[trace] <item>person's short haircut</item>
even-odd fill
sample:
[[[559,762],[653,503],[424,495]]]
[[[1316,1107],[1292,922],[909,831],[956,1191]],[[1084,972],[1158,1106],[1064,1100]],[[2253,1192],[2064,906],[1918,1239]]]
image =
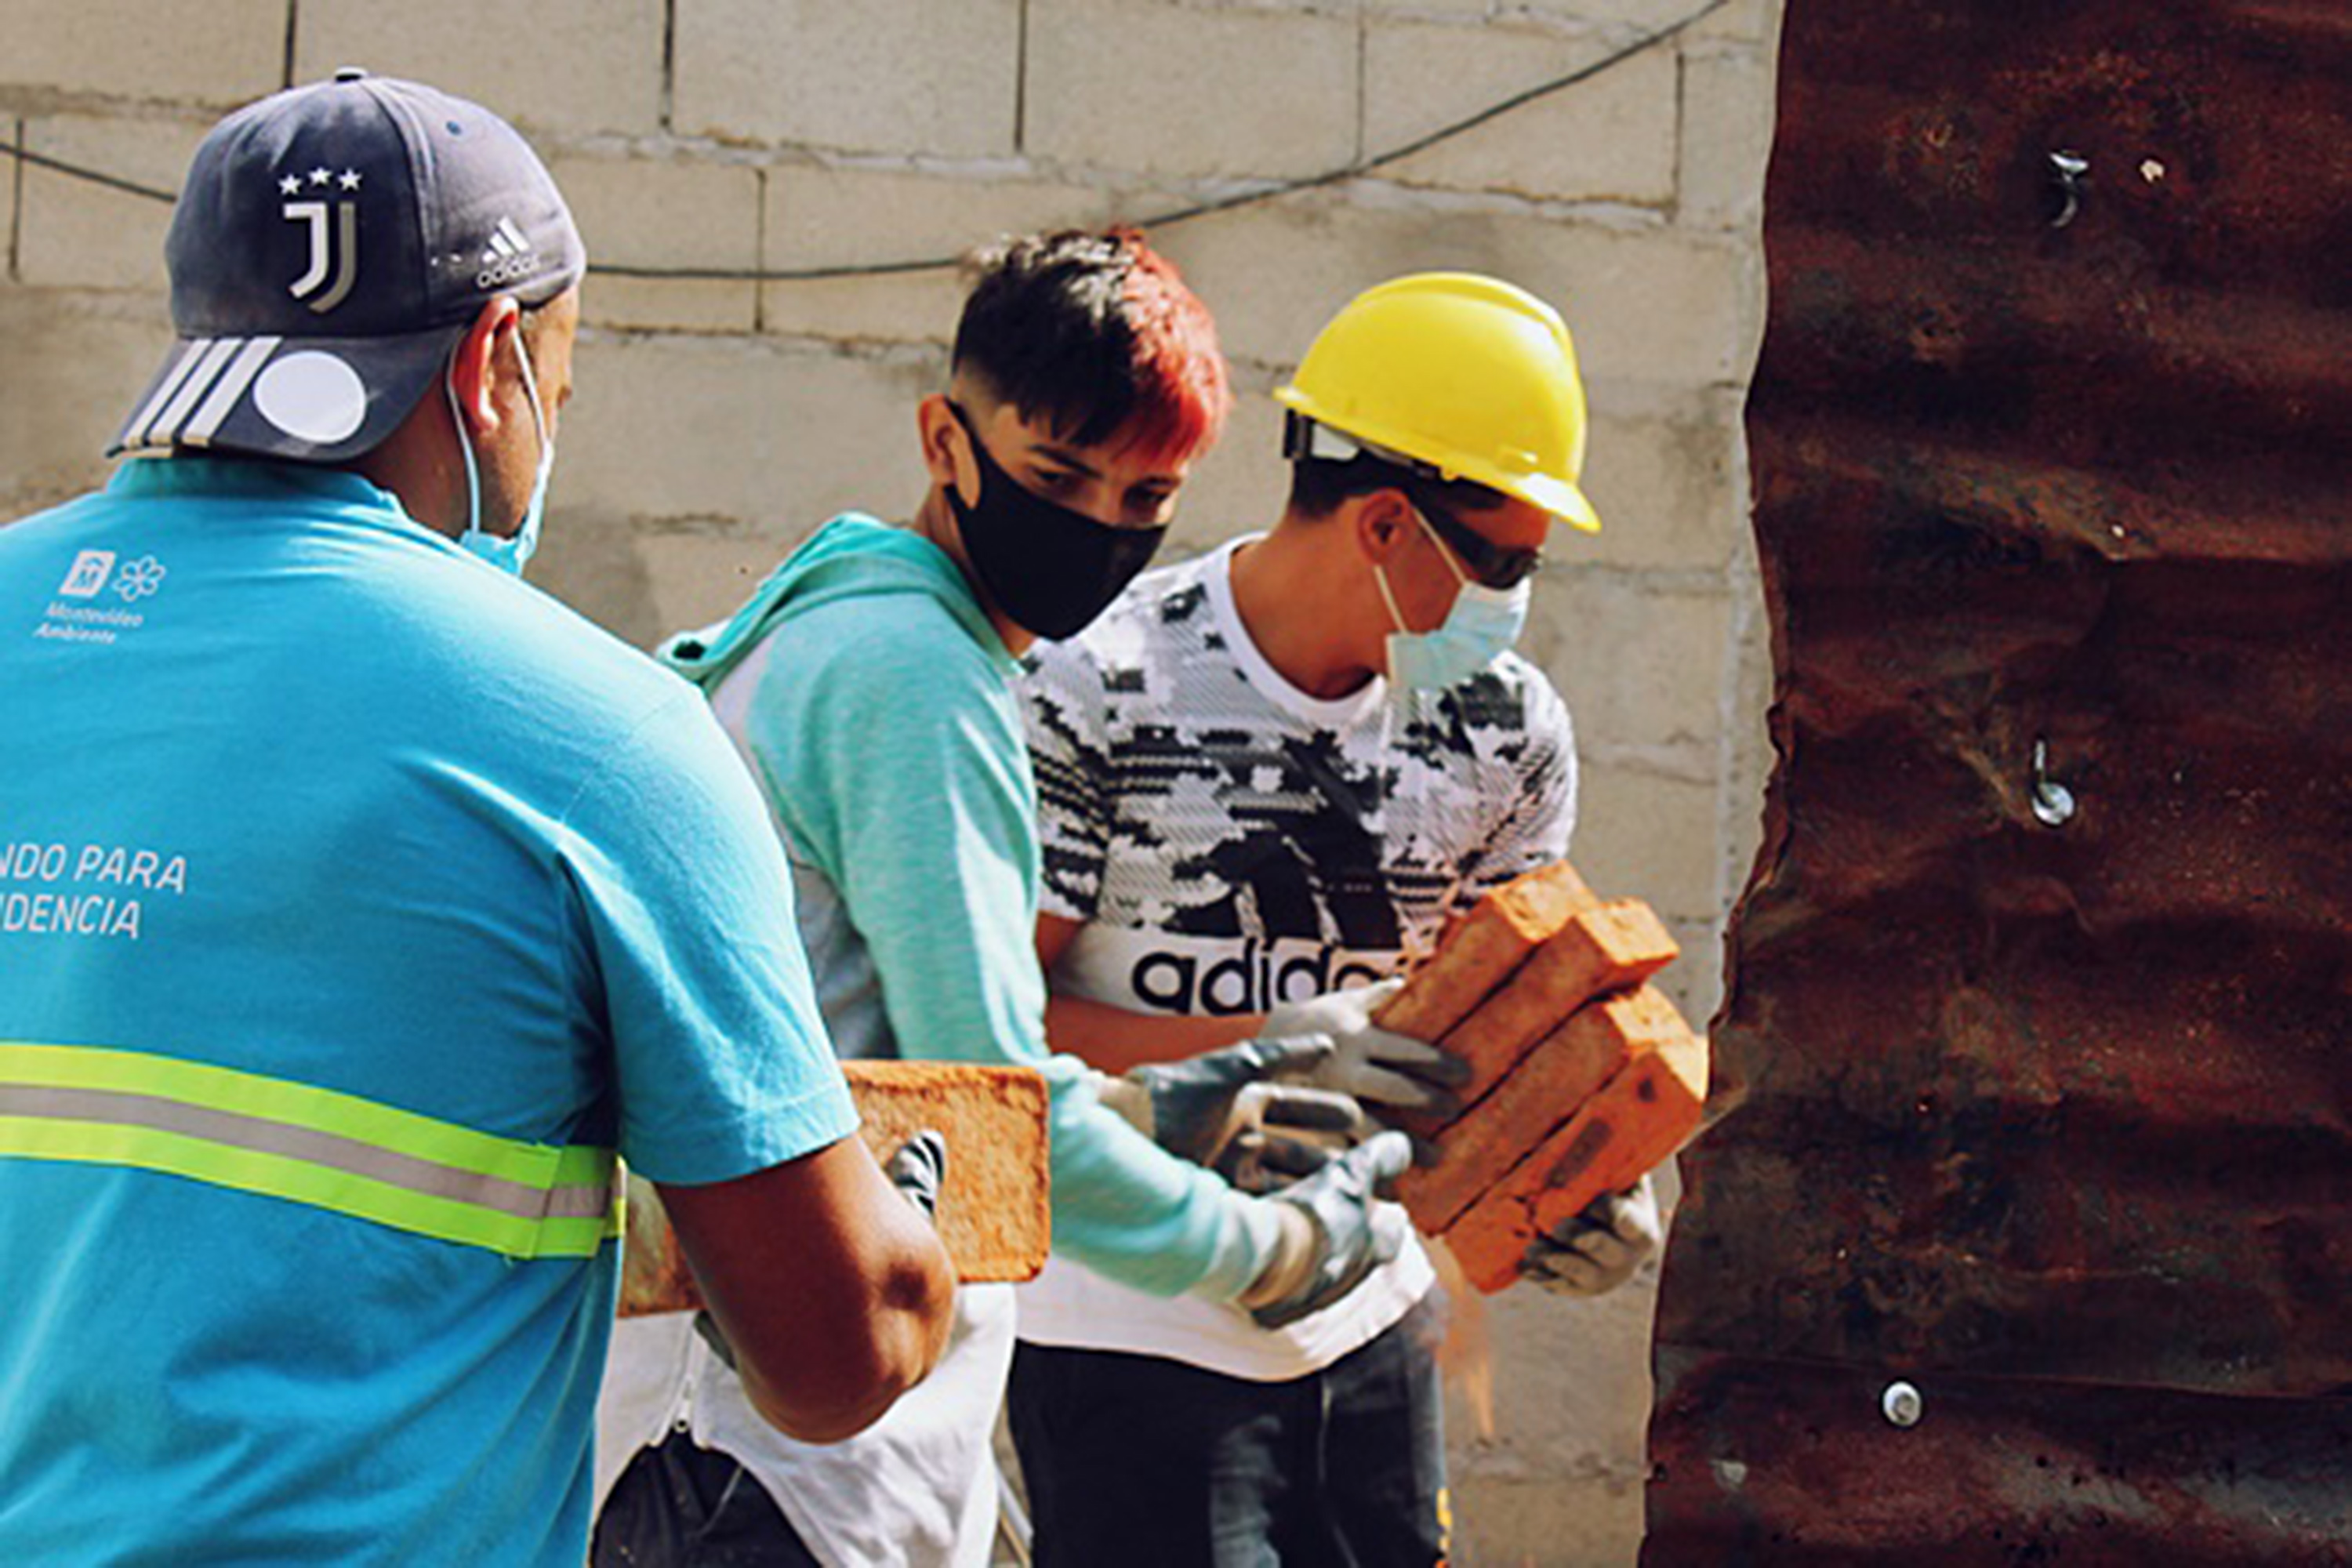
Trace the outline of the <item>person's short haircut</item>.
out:
[[[1172,461],[1204,449],[1219,436],[1233,399],[1212,316],[1171,265],[1130,229],[1104,232],[1067,231],[1024,237],[972,255],[965,265],[975,280],[961,316],[950,360],[953,372],[972,374],[995,398],[1012,404],[1025,418],[1042,418],[1059,439],[1090,447],[1121,435],[1149,458]]]
[[[1508,499],[1499,491],[1466,479],[1446,481],[1417,475],[1375,456],[1360,453],[1345,460],[1304,458],[1294,461],[1288,510],[1307,521],[1327,517],[1347,500],[1386,489],[1401,489],[1418,506],[1433,506],[1450,514],[1482,511],[1502,505]]]

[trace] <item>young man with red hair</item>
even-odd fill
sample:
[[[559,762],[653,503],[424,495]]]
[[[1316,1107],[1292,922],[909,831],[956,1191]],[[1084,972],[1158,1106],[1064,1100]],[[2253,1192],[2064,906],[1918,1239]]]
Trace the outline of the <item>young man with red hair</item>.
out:
[[[662,657],[703,689],[760,779],[792,865],[799,921],[835,1047],[845,1057],[903,1057],[1030,1065],[1045,1074],[1051,1092],[1055,1247],[1151,1296],[1188,1294],[1285,1322],[1339,1300],[1403,1242],[1370,1193],[1410,1159],[1402,1135],[1381,1134],[1302,1183],[1257,1197],[1155,1145],[1097,1098],[1103,1080],[1044,1045],[1045,987],[1034,944],[1040,873],[1034,784],[1013,677],[1033,641],[1078,632],[1145,566],[1161,539],[1192,464],[1218,437],[1231,398],[1209,313],[1139,237],[1118,232],[1031,237],[983,258],[957,335],[947,392],[923,399],[915,422],[929,488],[908,528],[852,513],[827,523],[725,624],[672,639]],[[628,1466],[603,1512],[594,1550],[598,1564],[985,1564],[997,1500],[991,1438],[1013,1349],[1011,1288],[967,1287],[947,1357],[882,1423],[845,1443],[821,1448],[782,1438],[752,1415],[719,1351],[675,1317],[622,1324],[601,1420],[606,1463]],[[1299,1047],[1249,1044],[1227,1062],[1253,1077],[1303,1059]],[[1177,1149],[1176,1116],[1154,1129]]]

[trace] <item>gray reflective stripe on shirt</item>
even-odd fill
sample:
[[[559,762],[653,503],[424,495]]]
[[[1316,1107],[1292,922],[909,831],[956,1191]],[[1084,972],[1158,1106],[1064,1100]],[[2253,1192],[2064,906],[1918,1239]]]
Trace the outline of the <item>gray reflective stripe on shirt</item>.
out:
[[[460,1170],[310,1128],[190,1104],[181,1100],[131,1092],[0,1082],[0,1116],[134,1127],[174,1133],[225,1146],[278,1155],[379,1182],[405,1191],[474,1205],[526,1220],[598,1217],[612,1209],[615,1184],[610,1177],[595,1184],[558,1184],[543,1190],[502,1178]]]

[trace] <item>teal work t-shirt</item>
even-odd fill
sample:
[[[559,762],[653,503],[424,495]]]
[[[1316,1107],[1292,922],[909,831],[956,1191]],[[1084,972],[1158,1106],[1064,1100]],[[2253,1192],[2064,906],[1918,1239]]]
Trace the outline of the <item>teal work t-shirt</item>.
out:
[[[617,1247],[591,1238],[566,1257],[503,1250],[370,1216],[385,1192],[400,1215],[438,1212],[442,1185],[527,1205],[529,1183],[481,1182],[371,1143],[415,1135],[431,1147],[613,1148],[656,1182],[709,1184],[794,1159],[853,1131],[856,1117],[817,1016],[790,911],[788,877],[755,789],[694,689],[556,604],[411,521],[390,497],[353,476],[282,465],[185,458],[127,464],[106,491],[0,531],[0,1563],[578,1564],[585,1555],[593,1407],[614,1305]],[[304,1119],[318,1090],[332,1099],[328,1137],[253,1118]],[[142,1092],[183,1079],[209,1087],[196,1107]],[[81,1078],[69,1091],[27,1079],[60,1062]],[[124,1079],[91,1089],[92,1063]],[[272,1152],[222,1148],[259,1135]]]

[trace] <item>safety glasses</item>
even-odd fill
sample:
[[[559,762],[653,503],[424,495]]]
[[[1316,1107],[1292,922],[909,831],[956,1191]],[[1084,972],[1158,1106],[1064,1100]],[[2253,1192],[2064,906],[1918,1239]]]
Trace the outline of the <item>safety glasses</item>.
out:
[[[1412,476],[1402,486],[1432,527],[1467,567],[1471,578],[1485,586],[1500,590],[1512,589],[1536,573],[1543,563],[1540,550],[1505,547],[1491,541],[1425,499],[1424,487],[1410,480],[1443,481],[1446,477],[1433,465],[1334,429],[1292,410],[1286,412],[1282,455],[1293,462],[1308,459],[1345,462],[1364,455],[1400,469],[1402,476]]]
[[[1513,589],[1540,569],[1543,559],[1539,549],[1505,547],[1489,539],[1417,494],[1413,503],[1440,539],[1459,557],[1472,579],[1486,587],[1500,590]]]

